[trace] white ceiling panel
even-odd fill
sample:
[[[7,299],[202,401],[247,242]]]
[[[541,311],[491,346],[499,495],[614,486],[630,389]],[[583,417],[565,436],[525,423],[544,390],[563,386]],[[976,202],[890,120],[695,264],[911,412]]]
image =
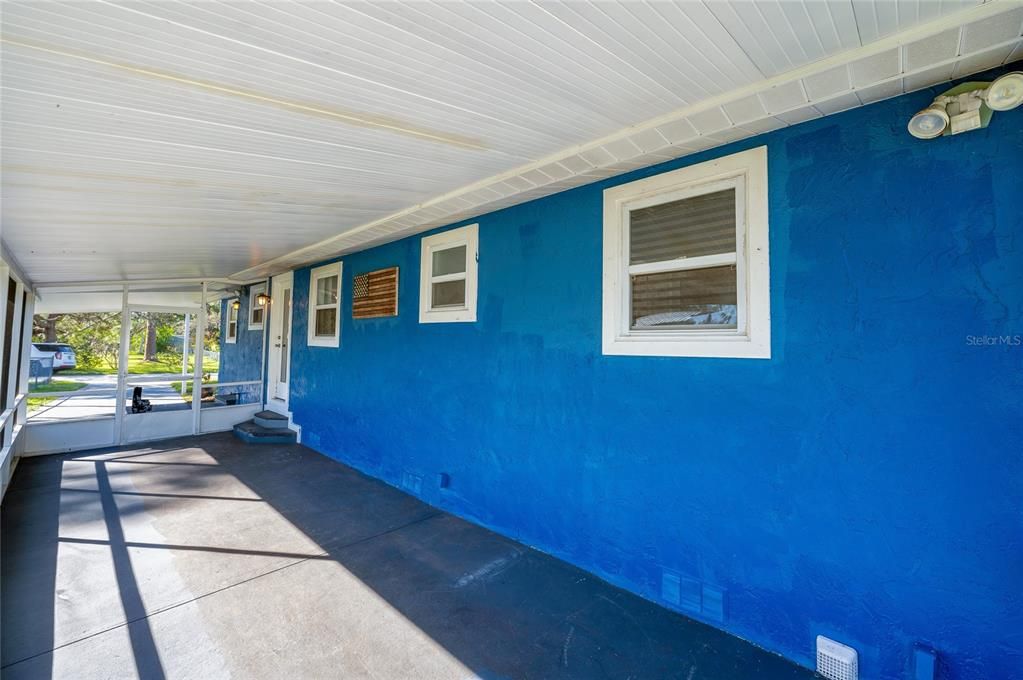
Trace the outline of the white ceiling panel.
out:
[[[252,279],[735,140],[988,68],[1020,55],[1023,10],[1018,0],[975,2],[808,0],[684,2],[366,2],[7,0],[2,15],[2,240],[31,279],[44,284],[89,280],[207,277]]]
[[[871,42],[922,23],[981,3],[984,0],[852,0],[852,5],[861,41],[865,43]]]

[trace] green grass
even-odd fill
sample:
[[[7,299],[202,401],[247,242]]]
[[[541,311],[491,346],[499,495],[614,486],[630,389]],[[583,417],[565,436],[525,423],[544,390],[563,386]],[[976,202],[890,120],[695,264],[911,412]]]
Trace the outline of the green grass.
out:
[[[186,388],[186,391],[182,398],[187,402],[191,404],[193,391],[193,382],[189,382]],[[182,382],[171,382],[170,386],[175,392],[180,393]],[[215,382],[204,382],[202,385],[203,388],[212,388],[218,384]],[[212,401],[214,392],[211,392],[209,396],[204,398],[204,401]]]
[[[145,361],[143,354],[131,353],[128,359],[128,373],[134,375],[161,373],[180,373],[182,365],[181,360],[181,355],[170,353],[159,354],[154,361]],[[97,374],[112,375],[117,373],[116,368],[105,363],[87,366],[81,366],[74,369],[61,371],[61,375],[92,375]],[[217,372],[219,368],[219,362],[208,360],[203,363],[203,373]],[[194,361],[190,359],[188,372],[194,371]]]
[[[42,384],[30,387],[30,392],[34,393],[57,392],[67,392],[76,391],[86,386],[86,383],[64,380],[52,380],[47,384]],[[50,402],[54,401],[58,397],[29,397],[26,401],[30,412],[38,409]]]

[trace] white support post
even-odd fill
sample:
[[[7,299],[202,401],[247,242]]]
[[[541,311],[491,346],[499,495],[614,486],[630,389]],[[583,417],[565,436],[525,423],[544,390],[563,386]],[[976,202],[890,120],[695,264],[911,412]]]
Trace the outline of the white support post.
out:
[[[187,390],[187,382],[183,376],[188,373],[188,359],[190,351],[189,345],[190,325],[190,314],[186,313],[184,316],[184,329],[182,347],[183,353],[181,375],[182,373],[181,390],[181,395],[184,396]]]
[[[269,399],[269,382],[266,377],[268,370],[269,355],[267,349],[268,338],[271,330],[271,322],[270,318],[271,310],[270,306],[273,304],[272,298],[269,305],[264,306],[264,322],[262,332],[262,339],[260,361],[260,384],[259,389],[261,404],[261,409],[266,409]],[[272,277],[268,277],[265,282],[265,291],[267,295],[272,295]],[[249,290],[249,295],[252,296],[252,289],[250,285]],[[251,297],[249,303],[249,309],[251,310]],[[251,311],[247,313],[251,315]]]
[[[206,330],[207,302],[207,283],[203,281],[200,308],[196,316],[194,369],[193,376],[193,396],[192,400],[193,414],[193,434],[199,434],[201,429],[201,409],[202,383],[204,356],[204,338]]]
[[[9,408],[13,408],[16,403],[20,390],[20,367],[23,335],[22,318],[23,294],[24,286],[18,282],[14,283],[14,311],[12,319],[10,346],[8,353],[9,364],[7,401]],[[9,445],[14,444],[14,433],[13,429],[16,422],[19,426],[23,422],[19,416],[11,419],[11,439]]]
[[[117,390],[115,397],[115,431],[117,435],[116,445],[123,445],[124,437],[125,411],[125,396],[127,384],[129,344],[131,324],[129,304],[129,296],[128,285],[123,285],[122,290],[121,330],[118,359]]]
[[[35,297],[32,292],[28,292],[26,287],[26,293],[23,297],[25,306],[23,316],[25,323],[22,329],[21,348],[21,364],[18,368],[17,377],[18,388],[15,393],[27,393],[31,390],[30,385],[30,376],[32,341],[32,330],[33,326]],[[27,419],[27,400],[24,400],[20,406],[18,417],[18,423],[25,423]]]
[[[0,359],[11,352],[11,347],[6,346],[4,339],[5,335],[7,290],[9,278],[9,270],[7,266],[0,263]],[[6,449],[13,441],[13,422],[4,422],[0,431],[0,449]],[[0,407],[0,412],[8,407],[7,399],[10,391],[9,389],[7,394],[3,395],[3,399],[0,399],[3,403]],[[15,338],[12,333],[12,345]]]

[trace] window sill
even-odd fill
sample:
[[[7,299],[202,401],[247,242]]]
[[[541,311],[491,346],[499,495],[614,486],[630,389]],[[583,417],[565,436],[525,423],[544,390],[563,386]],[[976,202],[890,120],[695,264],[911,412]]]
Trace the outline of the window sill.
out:
[[[313,347],[339,348],[339,338],[327,338],[321,337],[315,338],[308,338],[307,346]]]
[[[647,356],[709,358],[728,358],[771,359],[770,339],[755,340],[746,335],[717,335],[697,337],[688,337],[672,334],[660,337],[645,334],[641,335],[622,335],[603,339],[602,355],[621,356]]]
[[[440,310],[435,310],[431,311],[421,310],[419,321],[421,323],[440,323],[463,322],[476,322],[476,310],[465,308],[460,309]]]

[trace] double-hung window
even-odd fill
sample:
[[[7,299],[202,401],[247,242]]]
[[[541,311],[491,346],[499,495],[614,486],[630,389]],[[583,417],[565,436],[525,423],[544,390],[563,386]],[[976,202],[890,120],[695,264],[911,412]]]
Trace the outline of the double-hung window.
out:
[[[603,353],[625,355],[770,358],[770,318],[766,146],[744,152],[611,188],[604,192]]]
[[[227,310],[226,321],[225,339],[226,343],[232,344],[236,343],[238,328],[238,321],[239,303],[238,299],[232,299],[227,301],[226,306]]]
[[[478,249],[478,225],[474,224],[422,238],[421,250],[420,323],[445,322],[471,322],[476,321]]]
[[[340,311],[341,299],[340,292],[342,264],[337,262],[311,270],[308,312],[308,346],[339,347],[340,322],[341,316]]]
[[[249,291],[247,328],[250,330],[263,330],[266,313],[266,305],[260,303],[260,298],[266,294],[267,288],[266,282],[250,286]]]

